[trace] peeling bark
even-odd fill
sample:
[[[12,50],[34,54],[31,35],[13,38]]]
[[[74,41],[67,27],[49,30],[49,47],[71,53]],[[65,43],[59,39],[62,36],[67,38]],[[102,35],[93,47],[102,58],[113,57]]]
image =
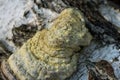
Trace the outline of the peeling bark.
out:
[[[93,41],[88,47],[84,48],[79,57],[78,69],[77,70],[68,80],[86,80],[95,79],[95,77],[91,77],[90,73],[96,74],[94,70],[92,69],[96,69],[92,66],[97,66],[93,64],[95,63],[99,63],[101,60],[105,60],[113,70],[111,70],[111,72],[117,79],[115,80],[119,80],[120,78],[120,67],[119,69],[120,59],[119,48],[120,38],[119,36],[120,34],[118,30],[118,27],[105,19],[100,13],[98,9],[99,9],[99,5],[106,5],[106,1],[108,0],[25,0],[27,1],[21,0],[14,0],[16,1],[8,0],[1,0],[0,3],[0,39],[4,44],[7,48],[9,50],[13,52],[18,48],[14,43],[12,40],[17,38],[14,37],[20,37],[16,39],[20,39],[21,37],[18,35],[13,36],[12,31],[13,27],[21,29],[19,28],[23,25],[27,25],[27,27],[32,24],[32,26],[36,26],[38,29],[39,30],[49,27],[52,23],[53,20],[57,17],[60,12],[66,8],[71,7],[77,8],[83,12],[86,20],[86,25],[89,29],[89,30],[92,34],[94,36],[94,40]],[[23,43],[24,43],[25,39],[28,39],[32,36],[28,35],[28,38],[26,35],[22,42],[21,41],[23,40],[21,39],[20,43]],[[4,49],[1,45],[0,45],[3,49],[2,55],[3,54],[5,54]],[[119,3],[115,1],[119,1],[118,0],[114,0],[115,3],[119,4]],[[26,30],[29,28],[23,28]],[[112,6],[111,4],[113,3],[110,3],[111,7]],[[18,34],[20,33],[18,30]],[[89,66],[89,68],[87,67],[85,66]],[[120,7],[115,7],[118,8]],[[25,35],[27,34],[26,32]]]

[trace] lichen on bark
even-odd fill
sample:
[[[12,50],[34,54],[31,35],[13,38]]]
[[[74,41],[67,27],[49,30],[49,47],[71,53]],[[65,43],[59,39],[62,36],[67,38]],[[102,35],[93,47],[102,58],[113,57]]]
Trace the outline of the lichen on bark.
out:
[[[36,33],[34,37],[30,39],[25,43],[23,45],[20,49],[10,56],[8,60],[7,61],[3,61],[2,66],[3,74],[9,79],[7,80],[11,80],[10,75],[15,78],[19,80],[43,80],[64,80],[72,75],[72,73],[76,70],[77,66],[78,56],[79,54],[76,52],[80,50],[80,46],[85,46],[89,45],[90,41],[91,41],[92,37],[88,30],[85,26],[85,23],[83,15],[79,10],[71,8],[69,8],[64,10],[63,10],[57,18],[58,19],[54,20],[52,25],[49,29],[45,29]],[[5,66],[10,66],[6,68]],[[13,74],[10,72],[11,70],[13,73]]]

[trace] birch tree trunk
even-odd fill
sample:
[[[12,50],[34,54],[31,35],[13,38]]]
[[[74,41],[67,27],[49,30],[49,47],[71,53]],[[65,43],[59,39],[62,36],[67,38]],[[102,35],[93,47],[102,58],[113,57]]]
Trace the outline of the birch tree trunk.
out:
[[[45,28],[49,28],[52,23],[53,20],[58,16],[61,11],[67,8],[72,7],[77,8],[81,11],[83,12],[86,23],[86,26],[94,37],[91,44],[83,49],[80,53],[77,71],[68,79],[66,80],[119,80],[120,78],[120,55],[119,51],[120,43],[120,27],[120,23],[119,19],[120,19],[120,12],[115,10],[119,8],[117,0],[113,1],[116,3],[112,3],[111,1],[103,0],[0,0],[0,43],[1,41],[0,48],[1,46],[0,53],[1,61],[3,58],[8,58],[9,55],[19,49],[21,45],[25,42],[30,38],[38,31]],[[102,13],[107,13],[107,17],[105,14]],[[115,16],[110,19],[111,16]],[[102,11],[105,9],[106,9],[106,11]],[[2,44],[3,45],[5,46],[3,48]],[[109,12],[107,12],[108,9]]]

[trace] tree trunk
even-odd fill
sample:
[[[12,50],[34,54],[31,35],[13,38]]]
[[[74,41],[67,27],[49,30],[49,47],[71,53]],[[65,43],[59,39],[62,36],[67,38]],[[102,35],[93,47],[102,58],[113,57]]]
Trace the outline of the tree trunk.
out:
[[[15,52],[17,47],[18,48],[26,41],[33,36],[36,32],[36,31],[49,27],[54,19],[57,17],[60,12],[66,8],[71,7],[77,8],[78,9],[83,12],[86,23],[86,26],[89,30],[93,36],[93,40],[91,44],[83,49],[80,53],[77,71],[68,79],[66,80],[113,80],[111,79],[116,80],[120,79],[120,69],[118,65],[119,65],[120,59],[119,51],[120,43],[120,35],[118,26],[115,25],[109,21],[105,19],[103,15],[99,12],[100,5],[109,5],[107,0],[102,0],[25,0],[27,1],[21,0],[14,0],[16,1],[9,0],[3,1],[5,0],[1,0],[0,3],[0,42],[2,42],[5,46],[4,48],[0,45],[4,50],[0,50],[1,57],[5,56],[6,57],[7,56],[3,54],[9,54],[11,50],[11,52]],[[119,0],[114,0],[114,4],[110,2],[110,6],[112,4],[117,5],[114,7],[119,6],[116,4],[119,4]],[[103,70],[103,72],[99,71]],[[3,51],[5,50],[6,52]]]

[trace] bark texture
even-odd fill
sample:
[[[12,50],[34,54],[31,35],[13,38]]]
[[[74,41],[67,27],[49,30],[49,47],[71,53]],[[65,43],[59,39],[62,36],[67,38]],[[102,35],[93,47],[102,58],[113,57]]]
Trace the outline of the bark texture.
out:
[[[109,16],[113,16],[116,12],[119,15],[115,15],[115,19],[113,21],[114,21],[118,20],[117,23],[112,23],[112,21],[107,18],[105,17],[103,13],[102,15],[99,9],[101,9],[101,5],[106,7],[106,5],[111,7],[113,7],[119,9],[119,6],[110,2],[112,1],[118,4],[117,0],[111,0],[109,1],[105,0],[25,0],[27,1],[21,0],[14,0],[16,1],[10,0],[1,0],[0,3],[0,42],[6,46],[4,47],[1,46],[1,52],[0,52],[3,56],[6,52],[6,54],[10,54],[10,51],[14,52],[18,48],[26,41],[33,36],[36,32],[45,28],[49,28],[54,20],[58,15],[60,12],[66,8],[73,7],[79,9],[84,15],[86,26],[89,30],[93,36],[93,40],[91,44],[87,47],[83,49],[80,53],[77,71],[67,80],[91,80],[98,79],[102,80],[106,79],[113,80],[119,80],[120,78],[120,70],[119,65],[120,61],[119,48],[120,37],[118,36],[120,35],[119,31],[119,19],[120,15],[117,11]],[[108,65],[108,67],[104,66],[100,67],[104,63]],[[112,72],[110,73],[112,74],[108,74],[108,71]],[[21,40],[21,36],[25,36],[22,38]],[[29,35],[29,31],[31,31],[30,33]],[[111,10],[114,11],[114,9]],[[109,14],[109,13],[110,12],[106,13]],[[101,65],[97,65],[100,64],[101,64]]]

